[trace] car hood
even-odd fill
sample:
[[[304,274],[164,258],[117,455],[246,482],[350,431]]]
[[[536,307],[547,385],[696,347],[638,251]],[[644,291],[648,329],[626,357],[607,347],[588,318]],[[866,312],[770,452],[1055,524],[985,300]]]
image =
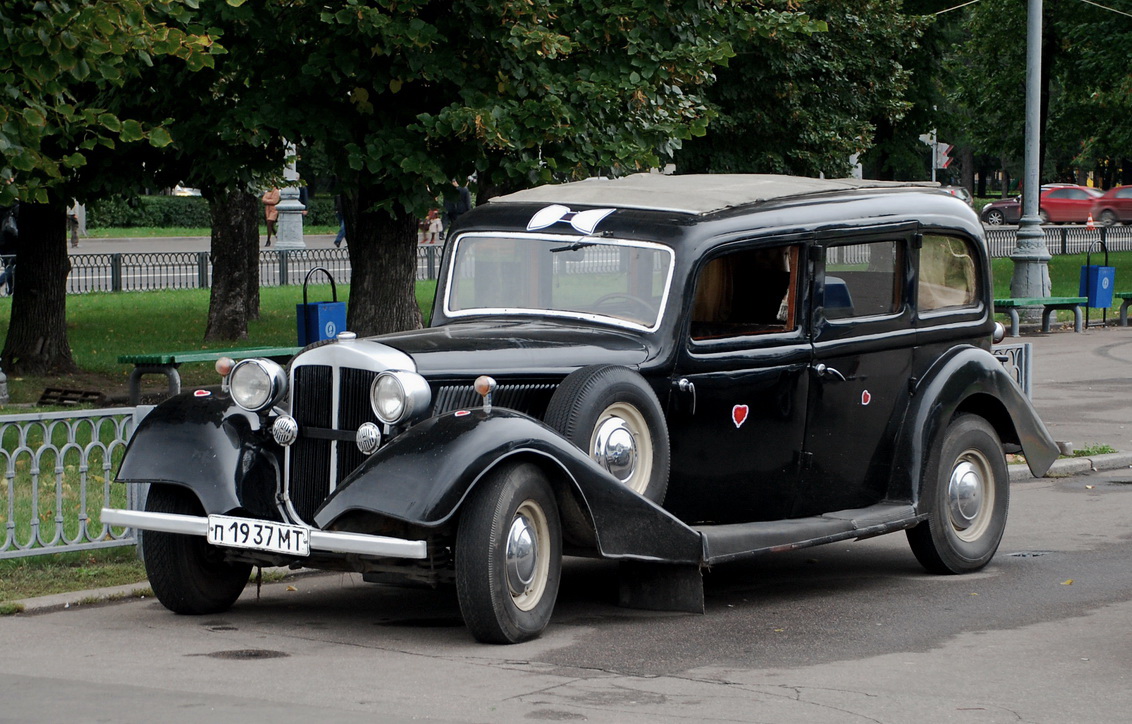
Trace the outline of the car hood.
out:
[[[652,356],[649,348],[636,333],[592,326],[526,321],[493,321],[451,322],[443,326],[381,336],[375,340],[410,355],[416,364],[418,372],[429,377],[464,377],[484,374],[495,375],[516,374],[536,376],[562,376],[585,365],[608,364],[638,367]]]

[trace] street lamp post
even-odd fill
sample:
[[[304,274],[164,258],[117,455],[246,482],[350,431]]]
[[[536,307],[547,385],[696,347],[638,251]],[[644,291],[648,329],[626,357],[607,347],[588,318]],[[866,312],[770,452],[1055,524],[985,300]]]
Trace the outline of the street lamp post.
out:
[[[1042,0],[1028,0],[1027,25],[1027,60],[1025,116],[1025,167],[1023,179],[1023,201],[1016,246],[1010,257],[1015,264],[1011,284],[1011,295],[1016,298],[1048,297],[1051,287],[1047,263],[1051,257],[1047,249],[1039,215],[1040,166],[1040,119]]]
[[[288,144],[288,156],[292,159],[287,164],[284,170],[284,178],[288,181],[288,185],[280,191],[280,201],[276,207],[278,212],[277,231],[277,249],[307,249],[304,239],[303,230],[303,213],[306,208],[299,200],[298,182],[299,178],[294,160],[295,154],[295,148],[293,144]]]

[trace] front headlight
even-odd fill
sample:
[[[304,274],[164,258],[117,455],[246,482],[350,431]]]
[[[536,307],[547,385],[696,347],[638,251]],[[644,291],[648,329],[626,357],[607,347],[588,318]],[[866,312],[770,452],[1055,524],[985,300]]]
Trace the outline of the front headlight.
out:
[[[431,400],[431,391],[426,380],[416,373],[404,371],[388,371],[380,374],[374,381],[371,387],[370,398],[372,409],[380,421],[388,425],[396,425],[409,420],[426,410]]]
[[[286,393],[287,379],[285,370],[277,363],[264,359],[247,359],[235,364],[229,376],[229,388],[232,399],[238,406],[249,411],[258,412],[271,407],[278,403]]]

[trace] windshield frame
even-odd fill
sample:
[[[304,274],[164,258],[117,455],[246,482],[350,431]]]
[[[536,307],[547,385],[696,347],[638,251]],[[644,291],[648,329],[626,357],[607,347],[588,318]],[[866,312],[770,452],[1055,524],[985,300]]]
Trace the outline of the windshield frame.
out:
[[[442,289],[443,313],[449,319],[520,316],[561,318],[586,321],[649,333],[656,332],[662,326],[668,304],[676,267],[675,251],[672,247],[655,242],[583,235],[569,235],[505,231],[470,231],[456,235],[447,251],[446,268]],[[598,313],[540,308],[510,307],[478,307],[470,309],[452,310],[451,304],[454,279],[460,247],[464,242],[482,238],[497,239],[519,239],[564,246],[573,245],[623,247],[642,249],[667,254],[668,266],[654,323],[647,325],[622,318]]]

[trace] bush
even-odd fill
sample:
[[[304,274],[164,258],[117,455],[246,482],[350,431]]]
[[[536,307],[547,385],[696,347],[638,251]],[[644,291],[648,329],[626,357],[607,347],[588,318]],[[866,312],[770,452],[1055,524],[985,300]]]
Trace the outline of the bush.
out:
[[[150,196],[128,197],[115,196],[93,201],[87,206],[87,225],[91,228],[147,227],[156,228],[180,227],[211,228],[208,202],[201,197],[183,196]],[[304,225],[336,226],[338,222],[335,212],[333,197],[316,197],[309,200],[308,213],[304,221]]]
[[[137,197],[109,197],[91,202],[87,208],[87,225],[91,228],[122,227],[211,227],[208,202],[201,197],[183,196],[141,196]]]

